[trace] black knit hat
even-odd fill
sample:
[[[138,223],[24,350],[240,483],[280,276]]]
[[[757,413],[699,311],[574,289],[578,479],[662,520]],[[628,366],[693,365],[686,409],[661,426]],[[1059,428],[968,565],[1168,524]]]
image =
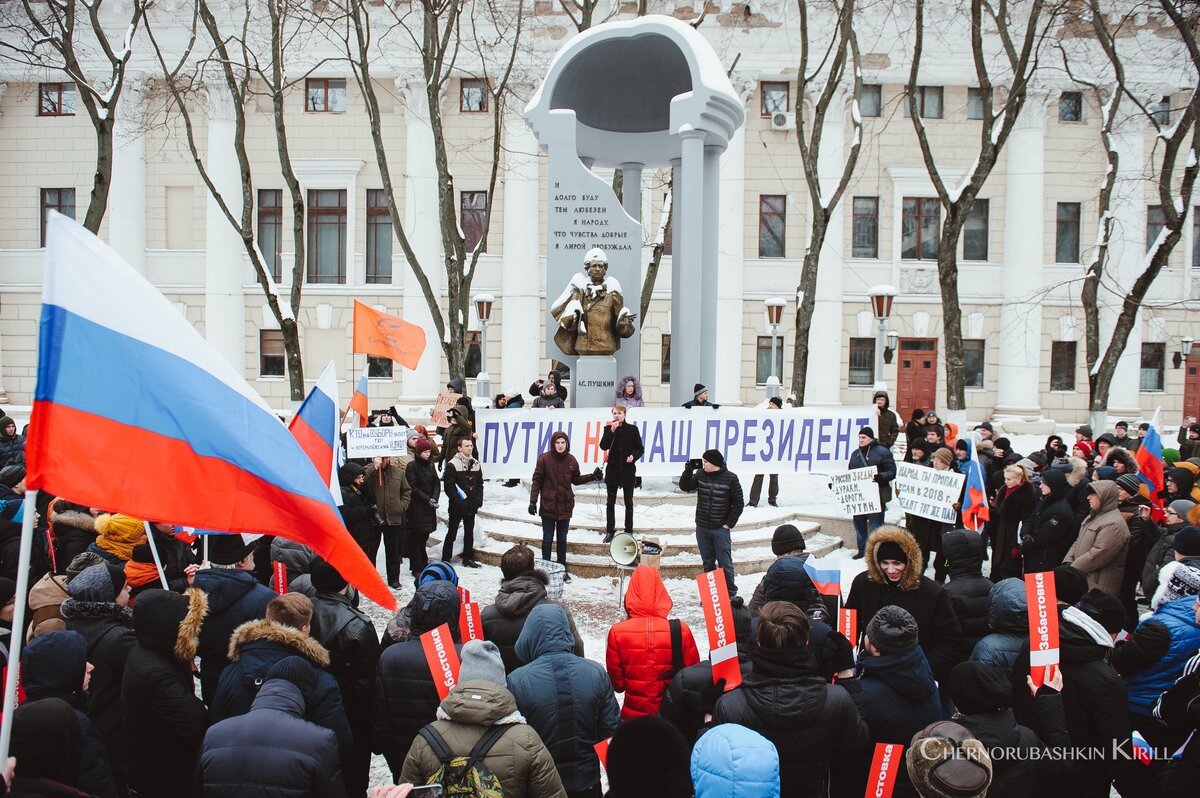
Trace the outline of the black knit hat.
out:
[[[993,442],[994,448],[1002,449],[1007,452],[1011,450],[1011,442],[1009,438],[1005,437],[1000,437]]]
[[[15,598],[16,591],[16,584],[12,579],[5,577],[0,577],[0,607],[4,607]]]
[[[806,541],[799,529],[794,524],[785,524],[776,528],[773,534],[771,545],[772,551],[777,557],[795,550],[806,550]]]
[[[1053,569],[1056,595],[1058,601],[1069,605],[1073,605],[1080,600],[1087,591],[1087,576],[1083,572],[1071,565],[1059,565]]]
[[[1098,622],[1111,634],[1115,634],[1123,628],[1125,621],[1125,613],[1121,601],[1115,596],[1102,590],[1094,588],[1086,593],[1076,604],[1077,608]]]
[[[918,626],[912,615],[902,608],[892,605],[887,605],[878,610],[866,627],[865,634],[880,655],[903,654],[915,649],[918,641]]]
[[[296,655],[291,655],[283,658],[274,664],[266,673],[264,683],[273,679],[284,679],[297,687],[307,702],[311,700],[315,691],[317,679],[316,673],[312,665],[303,657]]]
[[[337,569],[324,560],[318,558],[313,561],[310,571],[310,577],[313,588],[318,592],[338,592],[347,586],[347,582],[342,576]]]
[[[702,384],[696,383],[694,386],[694,398],[698,398],[700,394],[707,392],[708,388]]]
[[[209,559],[213,564],[230,566],[235,565],[245,559],[253,549],[253,544],[246,544],[240,534],[229,534],[227,535],[212,535],[209,540],[208,553]]]
[[[950,695],[954,704],[960,712],[966,715],[982,714],[1009,708],[1013,705],[1013,692],[1011,682],[1007,674],[994,666],[983,662],[972,661],[959,663],[951,671],[949,682]]]
[[[719,450],[715,449],[709,449],[702,454],[702,459],[719,468],[724,468],[726,464],[723,456]]]
[[[778,408],[782,409],[783,405],[783,400],[777,396],[773,396],[768,399],[768,404]]]
[[[875,561],[881,563],[886,560],[892,560],[908,564],[909,560],[908,555],[900,544],[890,539],[879,544],[875,551]]]
[[[26,475],[26,470],[24,466],[17,464],[12,464],[3,467],[0,471],[0,483],[9,488],[15,487]]]
[[[1126,473],[1118,476],[1115,481],[1118,487],[1124,489],[1126,493],[1132,496],[1138,495],[1142,483],[1137,475]]]
[[[873,429],[869,426],[865,426],[859,429],[858,435],[865,435],[873,440],[876,437]]]

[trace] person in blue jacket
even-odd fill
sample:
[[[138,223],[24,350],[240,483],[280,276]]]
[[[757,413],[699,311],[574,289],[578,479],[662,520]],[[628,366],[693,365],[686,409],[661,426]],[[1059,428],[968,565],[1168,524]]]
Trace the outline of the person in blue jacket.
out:
[[[699,738],[692,751],[690,767],[696,798],[780,798],[779,757],[775,745],[757,732],[736,724],[726,723],[714,727]]]

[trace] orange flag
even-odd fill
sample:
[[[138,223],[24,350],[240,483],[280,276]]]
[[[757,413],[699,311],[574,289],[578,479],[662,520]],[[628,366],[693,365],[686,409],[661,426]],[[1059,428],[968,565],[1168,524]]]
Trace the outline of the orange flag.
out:
[[[354,311],[353,352],[391,359],[410,369],[415,369],[426,346],[426,335],[423,329],[396,316],[381,312],[355,300]]]

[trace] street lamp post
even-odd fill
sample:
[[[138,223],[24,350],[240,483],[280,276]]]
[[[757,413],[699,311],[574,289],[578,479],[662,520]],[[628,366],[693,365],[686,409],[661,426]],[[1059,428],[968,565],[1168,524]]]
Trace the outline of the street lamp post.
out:
[[[771,372],[766,382],[765,392],[768,399],[781,396],[780,366],[776,341],[783,311],[786,305],[786,300],[780,297],[771,297],[763,301],[771,340]]]
[[[487,370],[487,330],[495,299],[492,294],[477,294],[474,298],[475,308],[481,324],[481,357],[480,370],[476,378],[476,397],[481,398],[490,398],[491,393],[490,384],[490,376]]]
[[[875,390],[886,390],[883,371],[884,363],[884,351],[886,347],[888,335],[886,329],[887,321],[891,314],[893,304],[897,291],[893,286],[884,284],[872,287],[869,292],[873,313],[878,325],[875,353]]]

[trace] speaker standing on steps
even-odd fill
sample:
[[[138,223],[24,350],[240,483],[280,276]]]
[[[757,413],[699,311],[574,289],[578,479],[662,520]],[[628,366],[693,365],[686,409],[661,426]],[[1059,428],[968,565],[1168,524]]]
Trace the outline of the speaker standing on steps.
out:
[[[588,475],[581,474],[578,462],[569,451],[570,439],[564,431],[558,431],[551,436],[551,449],[538,457],[532,479],[528,511],[532,515],[540,515],[542,524],[542,559],[550,561],[552,543],[557,539],[557,562],[566,567],[567,535],[575,504],[574,485],[586,484],[601,479],[602,473],[598,467]],[[569,581],[569,574],[564,574],[564,581]],[[538,508],[539,497],[541,501],[540,512]]]
[[[720,565],[724,571],[730,599],[737,595],[731,545],[731,530],[736,524],[744,508],[743,491],[737,476],[726,468],[724,457],[718,449],[709,449],[702,458],[687,461],[678,485],[684,492],[697,492],[696,512],[695,516],[697,541],[705,573]]]
[[[607,513],[605,542],[611,542],[615,531],[615,502],[618,489],[623,492],[625,509],[624,532],[633,534],[633,492],[636,480],[636,461],[642,456],[644,449],[640,432],[636,427],[625,422],[626,408],[623,404],[612,407],[612,422],[605,428],[599,447],[608,453],[605,481],[607,488]]]

